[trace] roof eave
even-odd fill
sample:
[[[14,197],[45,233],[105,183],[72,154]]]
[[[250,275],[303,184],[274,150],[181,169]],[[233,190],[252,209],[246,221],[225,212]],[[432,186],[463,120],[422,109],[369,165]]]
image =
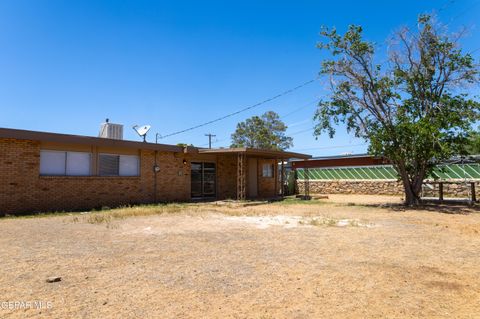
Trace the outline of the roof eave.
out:
[[[270,150],[263,149],[247,148],[243,147],[243,148],[216,149],[199,149],[199,153],[207,153],[222,154],[241,153],[245,153],[248,155],[252,155],[269,157],[282,159],[293,158],[307,159],[311,158],[311,155],[291,152],[284,151]]]
[[[184,152],[184,148],[176,145],[161,144],[113,139],[85,136],[65,134],[24,130],[4,128],[0,128],[0,138],[9,138],[23,140],[29,140],[47,142],[51,142],[71,144],[91,145],[109,147],[121,147],[143,149],[172,152]]]

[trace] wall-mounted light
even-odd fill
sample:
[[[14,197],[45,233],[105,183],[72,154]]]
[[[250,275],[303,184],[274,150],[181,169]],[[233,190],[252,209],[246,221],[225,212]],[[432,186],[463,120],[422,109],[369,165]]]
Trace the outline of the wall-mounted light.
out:
[[[187,160],[185,159],[183,159],[183,164],[186,165],[187,165]]]
[[[160,171],[160,167],[158,165],[154,165],[153,168],[154,172],[157,173]]]

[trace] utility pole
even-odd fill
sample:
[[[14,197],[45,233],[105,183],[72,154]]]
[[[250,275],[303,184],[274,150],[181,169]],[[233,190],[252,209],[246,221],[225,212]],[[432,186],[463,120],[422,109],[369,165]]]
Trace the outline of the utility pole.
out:
[[[211,145],[212,137],[216,137],[217,136],[210,133],[207,134],[204,135],[207,136],[208,136],[209,140],[209,149],[211,149]]]

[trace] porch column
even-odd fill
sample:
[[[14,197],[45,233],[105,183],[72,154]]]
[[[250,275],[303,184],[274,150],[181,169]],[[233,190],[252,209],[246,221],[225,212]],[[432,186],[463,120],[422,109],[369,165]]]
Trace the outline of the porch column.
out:
[[[304,197],[305,199],[309,199],[310,197],[310,192],[309,185],[310,187],[309,180],[309,172],[308,165],[305,165],[304,172]],[[306,159],[305,162],[306,164]]]
[[[238,153],[237,158],[237,200],[245,200],[246,198],[246,155],[243,153]]]
[[[285,176],[284,163],[284,159],[281,159],[281,179],[280,184],[281,182],[281,197],[283,198],[285,194]]]
[[[275,158],[274,173],[274,196],[275,198],[278,197],[279,193],[278,192],[278,160],[279,159]]]

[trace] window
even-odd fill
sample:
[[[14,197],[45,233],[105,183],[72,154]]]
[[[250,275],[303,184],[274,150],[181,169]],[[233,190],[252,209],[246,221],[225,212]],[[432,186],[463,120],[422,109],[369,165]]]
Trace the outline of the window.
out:
[[[104,176],[118,176],[119,174],[119,160],[120,156],[118,155],[112,155],[103,154],[99,155],[99,175]]]
[[[104,176],[139,176],[139,157],[134,155],[126,155],[104,154],[99,154],[99,175]]]
[[[119,175],[122,176],[139,176],[139,157],[130,155],[129,156],[125,155],[121,155],[120,157],[119,166]]]
[[[57,175],[60,176],[87,176],[91,174],[91,154],[84,152],[71,152],[61,151],[41,150],[40,155],[40,175],[53,176]]]
[[[66,152],[66,175],[73,176],[86,176],[91,174],[91,153],[70,152]]]
[[[262,169],[262,177],[273,177],[273,164],[263,164]]]

